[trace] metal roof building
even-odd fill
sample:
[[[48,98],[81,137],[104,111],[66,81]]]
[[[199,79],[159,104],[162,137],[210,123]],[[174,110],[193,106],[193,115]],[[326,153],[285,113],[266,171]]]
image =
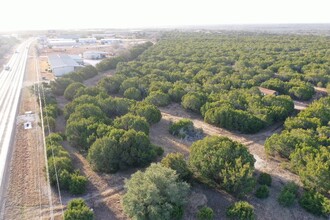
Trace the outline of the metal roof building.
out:
[[[57,54],[55,55],[49,55],[48,58],[49,63],[52,71],[55,76],[61,76],[70,72],[72,72],[83,66],[80,65],[73,59],[68,55],[66,54]]]
[[[89,59],[93,60],[96,59],[100,59],[105,58],[108,53],[107,52],[99,51],[85,51],[83,54],[83,58],[85,59]]]

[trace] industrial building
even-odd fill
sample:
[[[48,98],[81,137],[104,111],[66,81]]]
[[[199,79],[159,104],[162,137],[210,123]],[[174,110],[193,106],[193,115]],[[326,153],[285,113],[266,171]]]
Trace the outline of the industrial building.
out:
[[[69,55],[74,61],[81,65],[85,64],[84,63],[83,58],[79,55]]]
[[[57,46],[75,46],[77,44],[76,40],[71,39],[57,38],[50,38],[52,39],[48,39],[47,42],[48,46],[52,46],[50,47]]]
[[[99,59],[105,58],[108,53],[107,52],[97,51],[87,51],[83,53],[83,58],[86,59],[94,60]]]
[[[75,71],[83,66],[79,64],[73,59],[69,55],[65,54],[57,54],[55,55],[49,55],[48,57],[48,61],[53,74],[57,77],[61,76],[68,73]]]
[[[102,39],[100,40],[101,44],[111,44],[118,43],[122,43],[122,40],[120,39]]]
[[[96,38],[79,38],[78,41],[80,44],[93,44],[97,43],[97,42]]]

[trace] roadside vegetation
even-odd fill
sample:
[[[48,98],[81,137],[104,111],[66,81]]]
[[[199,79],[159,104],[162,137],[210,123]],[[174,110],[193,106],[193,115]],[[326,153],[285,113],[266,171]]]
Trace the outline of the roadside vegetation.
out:
[[[50,89],[44,85],[46,87],[42,87],[41,95],[42,99],[43,116],[45,133],[47,134],[46,141],[46,149],[48,161],[48,167],[50,183],[54,186],[58,185],[61,190],[68,190],[72,195],[77,195],[85,193],[86,188],[88,180],[85,176],[81,175],[78,170],[74,170],[73,166],[72,161],[68,152],[61,145],[64,140],[60,133],[53,133],[55,129],[55,121],[57,117],[61,112],[59,111],[55,97],[52,94]]]
[[[67,208],[64,214],[64,220],[92,220],[94,219],[94,215],[93,211],[89,208],[83,199],[73,199],[68,203]]]

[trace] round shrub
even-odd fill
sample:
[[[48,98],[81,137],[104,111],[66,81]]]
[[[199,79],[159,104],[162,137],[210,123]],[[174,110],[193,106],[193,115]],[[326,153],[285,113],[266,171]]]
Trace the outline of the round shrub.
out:
[[[169,129],[169,133],[180,138],[185,138],[188,136],[193,136],[193,132],[194,134],[195,132],[194,126],[192,121],[188,119],[182,119],[177,122],[171,123]]]
[[[165,220],[180,219],[183,213],[183,207],[186,202],[189,191],[189,185],[186,183],[179,180],[177,175],[174,170],[165,167],[160,164],[152,164],[144,172],[138,171],[132,175],[130,179],[124,184],[127,191],[122,200],[124,211],[131,219],[160,219]]]
[[[302,207],[309,212],[314,213],[312,214],[320,216],[322,215],[325,217],[329,217],[330,213],[330,200],[321,194],[317,192],[313,192],[307,191],[309,192],[305,192],[301,198],[300,197],[299,203],[301,206]]]
[[[213,220],[214,218],[214,214],[213,210],[209,207],[205,206],[205,207],[200,208],[197,213],[197,219],[200,220]]]
[[[154,105],[142,102],[138,102],[136,106],[133,108],[133,112],[138,115],[145,118],[150,125],[153,124],[154,124],[160,121],[162,116],[160,110]]]
[[[259,178],[258,176],[257,182],[262,185],[266,185],[270,187],[272,182],[272,180],[271,176],[267,173],[260,173]]]
[[[251,191],[254,187],[255,181],[252,175],[254,170],[254,164],[255,160],[252,154],[250,154],[247,148],[241,144],[226,137],[210,136],[192,143],[189,161],[190,166],[197,176],[201,176],[210,180],[218,184],[227,191],[239,196],[243,195]]]
[[[232,219],[245,220],[254,220],[255,218],[254,211],[254,207],[250,204],[248,202],[242,201],[240,201],[233,204],[233,205],[228,208],[226,213],[228,217]]]
[[[83,84],[79,82],[75,82],[73,83],[72,83],[66,88],[64,92],[64,96],[67,100],[72,101],[75,96],[78,90],[78,89],[83,88],[85,88],[84,84]]]
[[[166,106],[170,104],[170,99],[169,95],[159,91],[155,91],[157,92],[151,92],[145,100],[145,101],[157,106]]]
[[[170,168],[176,171],[179,176],[182,180],[186,180],[186,181],[191,179],[192,174],[187,164],[183,154],[181,153],[171,153],[166,156],[166,157],[162,159],[161,164],[166,167]]]
[[[71,200],[68,204],[67,209],[64,214],[64,220],[93,220],[94,218],[94,214],[92,210],[87,206],[84,200],[80,198],[81,199],[75,199]]]
[[[261,185],[256,191],[255,196],[258,198],[263,199],[268,197],[269,195],[269,190],[267,186],[265,185]]]
[[[297,193],[298,187],[295,183],[291,182],[286,185],[285,185],[280,194],[278,198],[278,200],[279,204],[285,207],[289,207],[293,205],[297,196]]]
[[[134,87],[133,87],[126,89],[124,93],[124,97],[129,99],[140,100],[142,99],[142,95],[140,90]]]
[[[71,175],[69,186],[69,190],[71,194],[76,195],[85,193],[87,183],[87,179],[86,177],[79,174],[79,172],[76,172]]]

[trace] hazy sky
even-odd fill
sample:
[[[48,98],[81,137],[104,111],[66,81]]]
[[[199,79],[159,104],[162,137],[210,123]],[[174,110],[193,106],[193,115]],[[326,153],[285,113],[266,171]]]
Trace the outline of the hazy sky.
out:
[[[76,28],[123,28],[156,27],[182,25],[235,24],[239,24],[296,23],[330,23],[330,0],[161,0],[87,0],[1,0],[0,25],[0,31],[9,30]]]

